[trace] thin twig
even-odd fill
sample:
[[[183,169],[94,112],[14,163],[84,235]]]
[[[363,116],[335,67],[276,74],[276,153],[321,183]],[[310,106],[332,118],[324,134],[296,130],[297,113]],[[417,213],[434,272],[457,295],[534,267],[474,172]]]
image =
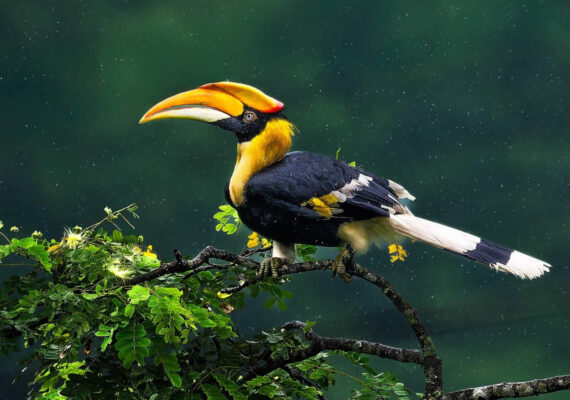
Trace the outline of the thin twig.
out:
[[[257,269],[259,267],[259,263],[251,259],[209,246],[200,251],[193,259],[189,260],[178,259],[173,262],[165,263],[156,269],[146,273],[127,280],[124,283],[125,286],[133,285],[152,280],[165,275],[193,270],[204,264],[208,263],[210,259],[216,259]],[[222,268],[222,265],[217,268]]]
[[[314,387],[317,391],[317,397],[321,400],[327,400],[321,390],[319,386],[309,379],[305,377],[299,369],[286,365],[282,369],[290,375],[292,379],[296,380],[306,386]]]
[[[267,247],[261,247],[254,249],[244,249],[240,254],[240,255],[245,257],[249,257],[253,255],[258,253],[267,252],[272,250],[273,246],[269,246]]]

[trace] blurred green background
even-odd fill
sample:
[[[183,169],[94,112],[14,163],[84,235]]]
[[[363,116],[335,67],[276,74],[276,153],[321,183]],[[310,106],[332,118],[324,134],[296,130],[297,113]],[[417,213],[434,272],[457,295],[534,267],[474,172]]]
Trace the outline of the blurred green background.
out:
[[[418,215],[458,227],[551,262],[553,270],[543,278],[526,282],[419,243],[407,243],[408,261],[391,265],[385,248],[371,250],[358,261],[386,276],[419,311],[444,361],[445,390],[570,373],[570,284],[568,230],[570,222],[570,148],[568,102],[570,59],[570,6],[567,1],[412,1],[408,2],[284,1],[207,1],[46,1],[2,2],[0,16],[0,108],[3,120],[0,147],[0,217],[6,226],[18,225],[24,234],[40,229],[46,237],[60,237],[64,226],[87,225],[102,217],[105,205],[115,209],[136,201],[142,216],[136,228],[164,259],[170,259],[174,247],[191,256],[206,245],[240,250],[246,242],[245,231],[238,239],[214,232],[213,214],[224,201],[223,189],[235,162],[235,139],[231,134],[210,125],[187,121],[163,121],[139,127],[138,120],[150,106],[170,95],[210,82],[229,80],[252,84],[287,104],[286,115],[300,127],[293,148],[333,155],[341,147],[340,158],[356,162],[376,174],[400,182],[418,198],[412,209]],[[318,333],[373,340],[396,346],[416,346],[411,330],[387,300],[375,289],[356,281],[347,285],[323,272],[295,277],[289,287],[295,294],[287,312],[262,309],[263,299],[251,300],[247,310],[234,315],[239,327],[247,334],[293,319],[316,320]],[[20,369],[12,356],[0,363],[0,398],[24,398],[24,382],[9,385]],[[420,368],[381,361],[374,365],[394,372],[414,390],[423,390],[423,377]],[[343,381],[328,395],[332,399],[345,399],[351,382]],[[0,277],[22,272],[23,268],[3,266]],[[569,394],[557,393],[543,399],[567,399]],[[335,255],[326,249],[319,256]]]

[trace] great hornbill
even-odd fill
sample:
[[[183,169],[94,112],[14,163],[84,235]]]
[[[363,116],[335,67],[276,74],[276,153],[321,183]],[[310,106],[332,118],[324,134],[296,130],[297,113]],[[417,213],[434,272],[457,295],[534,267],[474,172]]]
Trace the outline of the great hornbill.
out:
[[[236,164],[230,180],[225,189],[225,198],[237,211],[241,219],[249,228],[273,240],[273,255],[264,266],[274,272],[279,265],[295,260],[295,243],[329,246],[351,245],[356,251],[365,251],[373,243],[398,240],[405,236],[442,248],[502,271],[511,273],[522,278],[537,278],[550,269],[548,263],[456,229],[414,216],[401,199],[416,199],[401,185],[327,156],[298,151],[287,153],[296,128],[282,113],[285,104],[250,86],[231,82],[219,82],[204,85],[196,89],[172,96],[153,106],[141,119],[139,123],[168,118],[185,118],[211,123],[234,133],[238,139]]]

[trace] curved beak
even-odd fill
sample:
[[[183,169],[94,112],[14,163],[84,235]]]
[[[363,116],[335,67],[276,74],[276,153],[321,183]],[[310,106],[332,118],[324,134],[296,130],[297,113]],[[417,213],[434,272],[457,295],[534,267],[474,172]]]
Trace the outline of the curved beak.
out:
[[[189,119],[212,123],[224,119],[241,115],[247,106],[266,113],[278,112],[285,106],[279,101],[268,96],[259,90],[247,85],[230,82],[219,82],[204,85],[196,89],[178,94],[161,101],[150,109],[140,120],[140,124],[159,119],[174,118],[180,118]]]
[[[172,96],[160,102],[154,106],[143,116],[139,122],[140,124],[159,119],[174,118],[180,118],[196,120],[206,122],[213,122],[233,116],[239,116],[243,111],[243,104],[234,97],[226,93],[207,89],[199,88]]]

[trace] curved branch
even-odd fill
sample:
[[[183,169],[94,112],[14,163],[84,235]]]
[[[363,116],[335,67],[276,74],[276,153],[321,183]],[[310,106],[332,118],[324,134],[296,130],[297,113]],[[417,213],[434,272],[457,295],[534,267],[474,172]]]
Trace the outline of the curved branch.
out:
[[[394,288],[387,279],[353,262],[350,255],[345,263],[349,263],[347,270],[351,271],[356,277],[363,279],[373,284],[381,289],[383,293],[394,305],[399,312],[405,317],[407,322],[412,328],[420,344],[424,357],[428,357],[436,354],[435,347],[416,311]],[[306,262],[284,265],[279,268],[278,272],[281,276],[286,275],[322,270],[330,270],[333,264],[334,260],[318,260]],[[259,282],[259,279],[255,279],[246,281],[239,285],[220,290],[224,293],[234,293],[243,289],[246,287]]]
[[[421,352],[417,350],[393,347],[378,343],[348,338],[338,338],[319,336],[311,330],[305,333],[305,336],[310,343],[309,347],[293,352],[286,358],[272,359],[268,358],[263,364],[253,367],[250,373],[245,376],[243,380],[248,380],[252,379],[256,376],[264,375],[277,369],[283,368],[289,364],[305,360],[327,350],[338,350],[355,352],[372,355],[397,361],[422,365],[424,361]],[[306,324],[299,321],[292,321],[283,325],[283,329],[287,330],[298,329],[304,329]],[[266,357],[261,357],[254,360],[266,359]]]
[[[443,394],[442,373],[442,362],[437,355],[435,346],[415,309],[408,303],[390,283],[387,279],[355,263],[352,252],[349,250],[342,260],[345,266],[347,272],[359,278],[367,281],[378,287],[382,292],[394,305],[399,312],[403,315],[413,331],[420,345],[423,361],[421,364],[423,368],[426,381],[426,399],[438,398]],[[319,270],[326,270],[331,269],[334,262],[333,260],[319,260],[280,266],[278,270],[279,275],[286,275]],[[234,293],[241,290],[250,285],[257,283],[258,279],[243,282],[239,285],[221,290],[225,293]]]
[[[442,400],[492,400],[504,398],[517,398],[535,396],[547,393],[564,390],[570,390],[570,375],[552,377],[521,382],[509,382],[474,388],[465,389],[443,395]]]
[[[412,349],[398,348],[364,340],[358,340],[350,338],[333,338],[316,335],[312,329],[305,333],[305,337],[313,344],[316,343],[322,346],[326,346],[328,350],[334,350],[351,351],[373,355],[402,362],[420,364],[424,362],[423,357],[420,351]],[[291,321],[283,325],[283,329],[287,330],[298,329],[305,329],[307,324],[300,321]]]
[[[443,393],[442,370],[442,361],[438,356],[434,344],[420,318],[416,311],[394,288],[386,278],[356,264],[354,271],[356,276],[369,282],[380,288],[384,294],[394,305],[399,312],[403,315],[418,339],[424,360],[422,364],[426,381],[426,386],[425,399],[439,399]]]

